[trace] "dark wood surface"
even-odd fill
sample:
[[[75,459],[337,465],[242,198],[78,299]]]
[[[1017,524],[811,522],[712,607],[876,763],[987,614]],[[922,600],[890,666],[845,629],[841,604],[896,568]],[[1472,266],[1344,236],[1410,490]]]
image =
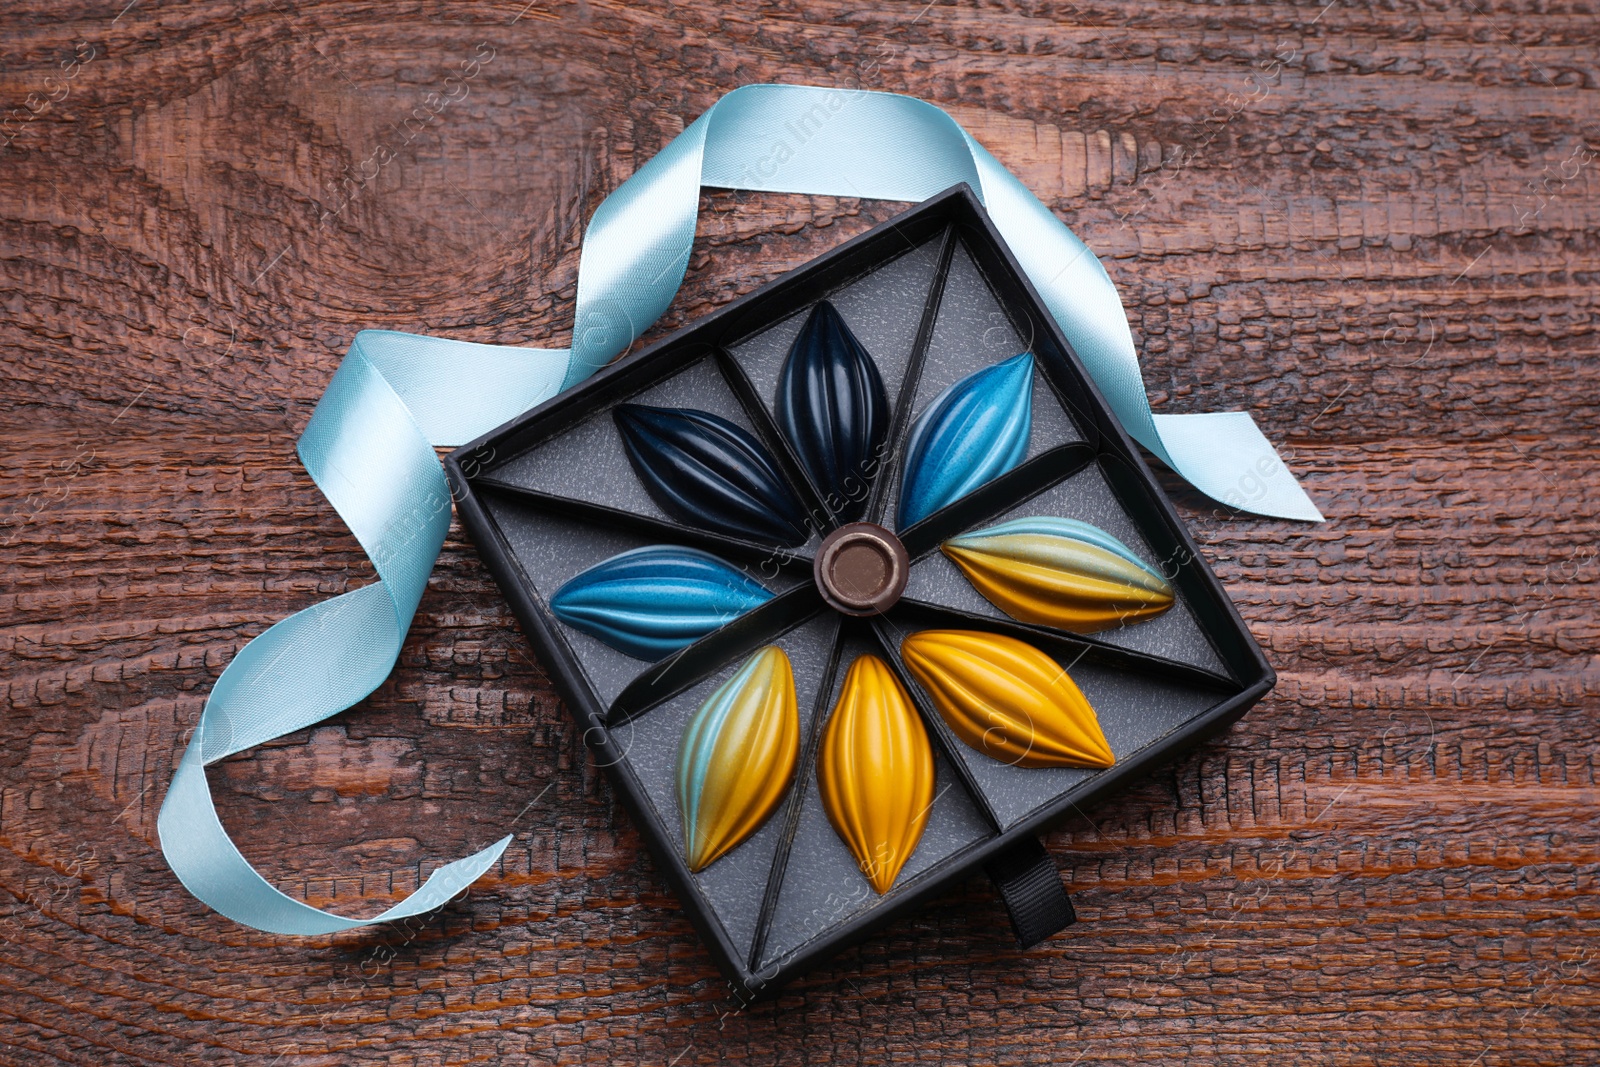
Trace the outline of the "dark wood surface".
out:
[[[3,713],[0,732],[0,1062],[261,1064],[1090,1062],[1572,1064],[1600,1059],[1597,514],[1600,35],[1594,5],[1112,2],[952,5],[544,3],[31,0],[0,13],[0,361]],[[728,88],[767,79],[911,92],[947,107],[1101,254],[1126,300],[1156,411],[1250,410],[1330,517],[1318,527],[1236,515],[1165,481],[1282,678],[1276,692],[1222,739],[1049,836],[1082,922],[1034,951],[1015,951],[991,888],[976,880],[755,1008],[733,1002],[592,763],[470,545],[451,537],[394,677],[359,709],[212,769],[219,809],[243,850],[277,884],[323,907],[370,913],[412,885],[427,858],[457,856],[515,829],[503,866],[430,921],[307,941],[264,935],[218,918],[179,889],[157,850],[154,818],[209,686],[243,641],[296,609],[373,579],[370,566],[296,461],[292,445],[356,329],[375,325],[489,342],[565,343],[583,226],[598,201]],[[686,286],[663,325],[686,322],[892,214],[899,204],[709,193]],[[468,92],[413,133],[402,123],[462,62],[488,54]]]

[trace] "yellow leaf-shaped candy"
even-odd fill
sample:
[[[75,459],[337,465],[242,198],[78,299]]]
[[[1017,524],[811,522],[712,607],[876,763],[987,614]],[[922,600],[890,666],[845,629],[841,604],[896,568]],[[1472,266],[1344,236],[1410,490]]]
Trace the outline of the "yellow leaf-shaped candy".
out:
[[[966,745],[999,761],[1022,767],[1110,767],[1115,760],[1091,706],[1064,669],[1037,648],[1008,636],[971,631],[932,630],[913,633],[903,640],[901,649],[905,667],[930,696],[941,717]]]
[[[981,594],[1007,614],[1021,621],[1082,633],[1091,633],[1142,621],[1167,611],[1174,603],[1173,587],[1163,576],[1120,541],[1104,531],[1079,521],[1046,516],[1015,520],[945,541],[941,548]]]
[[[862,655],[852,663],[823,736],[817,762],[817,778],[823,806],[836,832],[857,860],[864,875],[877,893],[886,893],[914,851],[926,825],[934,795],[935,765],[925,726],[890,667],[878,656]]]
[[[698,872],[753,834],[777,807],[793,775],[797,760],[799,732],[796,696],[789,659],[780,647],[767,645],[749,659],[701,705],[687,724],[680,753],[676,781],[679,806],[683,818],[686,859],[691,870]]]

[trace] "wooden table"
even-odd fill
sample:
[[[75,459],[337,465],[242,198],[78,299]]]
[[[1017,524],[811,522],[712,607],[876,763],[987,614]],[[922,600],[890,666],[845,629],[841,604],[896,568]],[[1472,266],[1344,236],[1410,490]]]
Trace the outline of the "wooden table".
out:
[[[199,2],[32,0],[0,15],[2,424],[4,717],[0,719],[0,1062],[85,1064],[1153,1062],[1572,1064],[1600,1057],[1597,547],[1600,94],[1595,15],[1524,6],[1108,3],[951,6],[765,3],[746,15],[717,4]],[[307,941],[264,935],[217,917],[181,890],[160,857],[154,821],[172,769],[214,679],[245,640],[300,607],[373,580],[369,563],[296,461],[294,441],[358,327],[389,327],[486,342],[565,344],[584,224],[599,200],[728,88],[758,80],[907,91],[945,106],[1099,252],[1123,293],[1156,411],[1250,410],[1330,517],[1312,526],[1229,513],[1168,477],[1169,489],[1281,675],[1277,691],[1225,737],[1050,835],[1082,922],[1032,952],[1015,951],[990,887],[975,881],[755,1008],[733,1002],[584,748],[470,545],[451,538],[392,680],[355,711],[212,768],[219,810],[244,851],[274,883],[316,904],[368,914],[414,885],[421,867],[517,832],[503,866],[430,921]],[[689,277],[662,328],[691,320],[895,212],[899,204],[708,192]],[[428,97],[475,59],[468,93],[435,110]]]

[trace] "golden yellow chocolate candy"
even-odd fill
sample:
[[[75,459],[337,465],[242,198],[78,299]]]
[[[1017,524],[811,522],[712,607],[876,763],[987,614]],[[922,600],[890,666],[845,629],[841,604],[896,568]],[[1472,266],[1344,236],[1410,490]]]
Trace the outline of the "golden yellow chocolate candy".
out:
[[[1140,621],[1167,611],[1174,602],[1173,589],[1164,577],[1114,537],[1088,523],[1051,517],[1035,517],[1013,521],[948,540],[942,546],[943,552],[961,568],[970,582],[991,603],[1020,621],[1088,634]]]
[[[1091,706],[1063,668],[1037,648],[1008,636],[971,631],[932,630],[913,633],[903,640],[901,650],[906,669],[928,693],[940,715],[958,737],[970,747],[1001,762],[1023,767],[1110,767],[1115,760]]]
[[[886,893],[914,851],[926,825],[934,795],[935,770],[932,749],[923,723],[890,667],[879,657],[863,654],[852,663],[823,735],[817,763],[817,778],[823,806],[835,830],[857,860],[864,875],[877,893]]]
[[[767,645],[746,661],[735,674],[714,691],[690,719],[683,738],[676,779],[678,801],[683,820],[686,858],[691,871],[700,871],[754,833],[778,805],[794,773],[798,753],[799,727],[791,664],[781,648]]]

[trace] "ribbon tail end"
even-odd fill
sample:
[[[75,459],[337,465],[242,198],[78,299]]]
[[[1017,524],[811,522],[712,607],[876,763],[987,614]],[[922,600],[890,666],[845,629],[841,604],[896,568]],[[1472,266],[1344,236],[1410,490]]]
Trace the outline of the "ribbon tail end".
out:
[[[1194,414],[1159,414],[1152,416],[1165,459],[1174,470],[1207,496],[1229,507],[1264,516],[1310,522],[1325,522],[1325,517],[1247,412],[1236,411]]]

